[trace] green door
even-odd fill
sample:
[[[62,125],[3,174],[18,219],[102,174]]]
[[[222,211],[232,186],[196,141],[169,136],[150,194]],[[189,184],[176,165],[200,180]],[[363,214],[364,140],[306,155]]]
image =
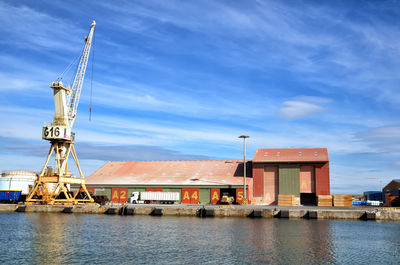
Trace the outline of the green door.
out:
[[[210,194],[210,189],[202,188],[200,188],[200,203],[203,204],[210,204],[210,198],[211,192]]]
[[[300,195],[300,169],[298,165],[280,165],[279,168],[279,194],[286,195],[295,195],[295,197],[299,197]]]

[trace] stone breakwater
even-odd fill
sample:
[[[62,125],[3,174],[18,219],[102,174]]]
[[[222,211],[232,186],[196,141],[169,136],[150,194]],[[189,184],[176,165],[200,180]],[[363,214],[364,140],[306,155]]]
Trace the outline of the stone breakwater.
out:
[[[51,213],[101,214],[120,215],[141,215],[164,216],[188,216],[211,217],[241,217],[264,218],[295,218],[318,219],[363,220],[390,221],[400,221],[400,208],[372,207],[307,207],[297,206],[293,207],[265,206],[246,206],[234,205],[230,206],[192,205],[158,205],[154,204],[140,205],[111,205],[101,206],[97,204],[77,205],[73,206],[51,205],[28,205],[0,204],[0,212]]]

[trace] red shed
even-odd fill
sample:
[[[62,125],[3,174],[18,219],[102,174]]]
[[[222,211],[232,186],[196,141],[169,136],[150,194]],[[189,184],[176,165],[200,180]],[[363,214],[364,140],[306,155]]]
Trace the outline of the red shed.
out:
[[[329,160],[327,148],[291,148],[289,149],[257,149],[253,159],[253,200],[259,204],[267,204],[272,205],[277,204],[277,199],[279,194],[288,195],[294,195],[304,205],[310,205],[315,204],[317,195],[330,195],[329,176]]]

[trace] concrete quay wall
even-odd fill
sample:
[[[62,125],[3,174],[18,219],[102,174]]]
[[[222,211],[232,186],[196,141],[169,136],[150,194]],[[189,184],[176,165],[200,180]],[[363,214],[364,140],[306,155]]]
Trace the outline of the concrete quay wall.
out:
[[[400,221],[400,208],[370,207],[304,207],[254,206],[222,206],[200,205],[157,205],[153,204],[143,205],[110,205],[102,206],[95,204],[69,206],[55,205],[28,205],[0,204],[0,212],[21,212],[30,213],[34,212],[45,213],[66,213],[99,214],[141,215],[172,216],[188,216],[211,217],[238,217],[271,218],[301,218],[312,219],[365,220],[388,221]]]

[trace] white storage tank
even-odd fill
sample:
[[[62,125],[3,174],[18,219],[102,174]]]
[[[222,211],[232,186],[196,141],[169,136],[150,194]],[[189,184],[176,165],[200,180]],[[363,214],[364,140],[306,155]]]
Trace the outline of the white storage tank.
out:
[[[0,190],[21,190],[23,194],[27,194],[29,191],[29,185],[33,186],[35,181],[38,175],[34,172],[28,171],[18,170],[16,171],[7,171],[2,173],[0,179]]]

